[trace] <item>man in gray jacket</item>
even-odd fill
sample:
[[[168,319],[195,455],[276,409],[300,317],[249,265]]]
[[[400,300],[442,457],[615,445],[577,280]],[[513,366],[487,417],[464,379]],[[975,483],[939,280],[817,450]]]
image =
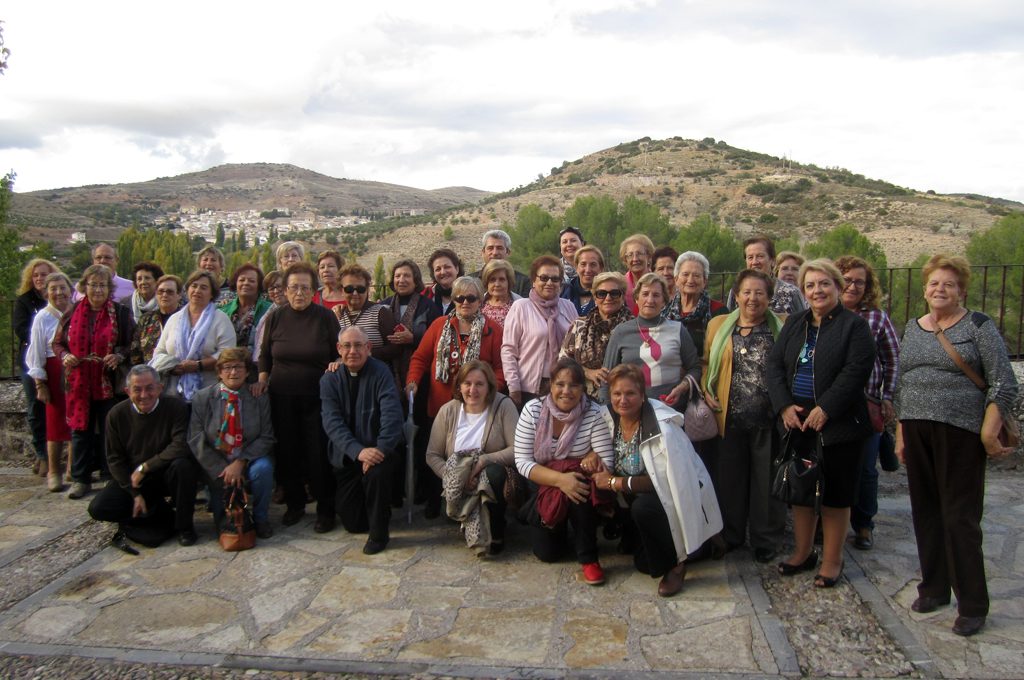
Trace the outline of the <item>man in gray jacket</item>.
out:
[[[345,529],[351,533],[370,532],[362,552],[369,555],[383,551],[389,540],[391,487],[394,471],[404,440],[402,432],[402,410],[394,378],[388,365],[371,357],[369,339],[359,327],[349,327],[339,334],[338,350],[343,366],[336,371],[325,373],[320,382],[323,426],[329,441],[329,459],[334,468],[337,482],[337,512]]]

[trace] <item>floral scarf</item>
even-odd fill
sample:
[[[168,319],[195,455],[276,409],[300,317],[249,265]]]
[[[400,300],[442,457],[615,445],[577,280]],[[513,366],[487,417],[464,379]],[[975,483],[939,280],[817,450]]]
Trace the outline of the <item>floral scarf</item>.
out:
[[[480,354],[481,342],[486,319],[479,311],[473,319],[469,320],[471,326],[464,352],[460,348],[460,336],[458,326],[459,318],[454,310],[450,313],[439,337],[435,352],[435,363],[434,378],[440,382],[446,384],[453,378],[464,363],[478,359]]]
[[[603,364],[606,350],[612,330],[621,323],[633,318],[633,313],[624,305],[614,315],[605,321],[597,308],[592,309],[586,316],[576,337],[577,350],[575,359],[585,368],[600,368]]]
[[[67,328],[66,345],[68,352],[81,360],[77,366],[65,369],[68,386],[66,392],[68,425],[75,430],[88,430],[89,424],[90,402],[111,399],[115,396],[111,379],[102,362],[103,357],[113,353],[116,345],[119,332],[114,301],[108,299],[101,310],[93,311],[87,299],[83,299],[73,308]]]
[[[220,396],[223,403],[223,413],[217,439],[217,449],[223,453],[230,463],[241,455],[244,441],[242,428],[241,407],[239,392],[228,388],[221,382],[220,389]]]

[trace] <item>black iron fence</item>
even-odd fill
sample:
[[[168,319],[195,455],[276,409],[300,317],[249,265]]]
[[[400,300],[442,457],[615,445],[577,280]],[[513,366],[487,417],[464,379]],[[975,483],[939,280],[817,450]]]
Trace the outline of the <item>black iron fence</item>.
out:
[[[984,312],[992,317],[1004,338],[1009,354],[1015,358],[1024,355],[1024,271],[1024,264],[1010,265],[973,265],[966,305],[973,310]],[[925,309],[922,293],[922,283],[919,269],[902,267],[888,269],[878,272],[884,293],[883,305],[900,333],[908,320],[924,315]],[[14,337],[11,323],[14,299],[0,299],[0,378],[12,378],[21,374],[17,362],[18,347]],[[734,271],[712,274],[708,287],[713,297],[724,300],[735,277]]]

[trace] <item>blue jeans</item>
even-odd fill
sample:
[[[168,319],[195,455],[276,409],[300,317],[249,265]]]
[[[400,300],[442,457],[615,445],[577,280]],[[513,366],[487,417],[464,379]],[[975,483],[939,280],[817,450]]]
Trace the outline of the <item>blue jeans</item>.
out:
[[[269,508],[274,485],[274,464],[268,455],[254,460],[249,463],[246,470],[246,478],[250,485],[250,502],[253,512],[253,517],[256,522],[269,522]],[[222,479],[218,478],[211,481],[209,485],[211,509],[218,526],[225,514],[223,503],[223,484]]]
[[[873,530],[875,526],[873,520],[878,511],[878,471],[877,466],[880,438],[880,433],[874,433],[865,441],[865,448],[862,458],[862,467],[858,487],[857,498],[851,510],[851,526],[855,531],[866,528]]]

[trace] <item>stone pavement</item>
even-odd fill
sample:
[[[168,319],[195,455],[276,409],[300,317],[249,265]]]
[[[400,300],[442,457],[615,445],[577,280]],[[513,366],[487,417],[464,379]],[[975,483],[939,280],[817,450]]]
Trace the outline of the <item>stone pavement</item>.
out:
[[[909,612],[916,582],[916,556],[902,474],[884,475],[876,548],[868,553],[847,549],[847,582],[832,592],[811,592],[809,579],[783,581],[769,569],[754,564],[745,550],[691,566],[683,593],[669,600],[656,596],[657,581],[634,571],[629,557],[615,555],[613,544],[601,542],[608,583],[597,589],[576,581],[576,564],[541,564],[529,552],[524,530],[510,523],[509,548],[498,558],[480,561],[465,548],[453,523],[416,517],[412,526],[396,514],[389,549],[371,558],[361,553],[364,536],[352,536],[340,529],[322,536],[312,532],[313,517],[293,528],[280,527],[280,506],[274,509],[275,536],[249,552],[224,554],[214,540],[210,515],[196,510],[200,544],[185,549],[173,543],[132,557],[104,545],[110,530],[85,520],[85,505],[48,492],[24,470],[2,469],[0,475],[0,623],[0,654],[79,657],[203,667],[479,677],[702,676],[723,672],[737,677],[902,674],[924,677],[1008,678],[1024,676],[1024,507],[1018,470],[991,472],[988,485],[985,543],[993,605],[986,632],[969,640],[952,635],[953,607],[924,617]],[[872,645],[841,622],[870,620],[895,663],[863,656]],[[806,615],[793,616],[792,607],[808,606]],[[84,551],[80,544],[92,540],[93,549]],[[62,555],[85,554],[79,562]],[[816,615],[825,621],[807,626]]]

